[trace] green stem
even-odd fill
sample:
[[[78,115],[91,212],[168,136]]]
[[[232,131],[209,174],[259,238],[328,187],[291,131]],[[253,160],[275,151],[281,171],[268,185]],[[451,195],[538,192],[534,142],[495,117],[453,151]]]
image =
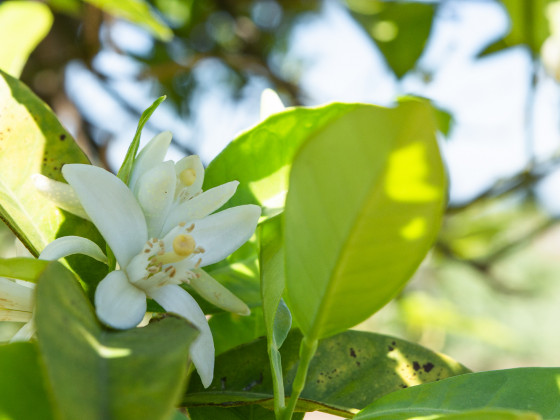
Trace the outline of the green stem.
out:
[[[272,379],[274,399],[274,410],[276,419],[281,419],[285,408],[285,400],[282,371],[281,362],[281,356],[277,348],[272,341],[272,339],[268,339],[268,351],[271,368]]]
[[[292,392],[287,406],[283,413],[282,420],[291,420],[299,397],[304,388],[307,376],[307,374],[310,362],[316,351],[318,343],[316,339],[311,340],[306,337],[304,337],[301,342],[300,349],[300,359],[296,374],[292,387]]]

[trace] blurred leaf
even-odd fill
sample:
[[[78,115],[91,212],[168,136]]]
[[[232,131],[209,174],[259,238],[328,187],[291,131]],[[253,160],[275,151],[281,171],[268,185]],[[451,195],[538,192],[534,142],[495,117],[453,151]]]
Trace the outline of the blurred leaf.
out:
[[[112,15],[129,21],[137,24],[149,31],[156,37],[163,41],[170,41],[173,37],[173,33],[171,30],[152,9],[148,2],[141,0],[121,0],[117,1],[111,0],[83,0]]]
[[[318,132],[305,143],[293,161],[285,214],[286,292],[287,303],[297,324],[311,341],[343,331],[366,319],[390,301],[404,286],[430,249],[439,230],[446,197],[446,179],[435,136],[436,126],[433,109],[426,103],[418,100],[400,103],[395,109],[361,105]]]
[[[51,110],[22,83],[8,75],[0,71],[0,154],[0,216],[30,251],[36,257],[42,249],[59,235],[60,230],[85,229],[93,229],[91,224],[74,216],[64,214],[47,199],[38,194],[31,179],[32,174],[39,173],[58,181],[64,181],[60,171],[64,163],[89,163],[86,157],[74,142],[69,133],[62,127]]]
[[[38,356],[35,343],[14,343],[0,346],[0,418],[8,420],[49,420],[53,419],[52,410]]]
[[[233,407],[229,408],[215,407],[199,407],[188,409],[192,420],[275,420],[275,415],[273,411],[264,408],[257,405],[251,405],[249,406]],[[304,418],[305,413],[295,413],[292,418],[292,420],[300,420]]]
[[[500,0],[510,20],[510,26],[507,35],[486,47],[479,55],[482,56],[497,52],[507,48],[519,45],[525,45],[529,47],[533,54],[539,54],[542,45],[550,33],[547,19],[545,14],[546,6],[555,0]]]
[[[320,341],[316,354],[311,363],[305,388],[298,403],[298,409],[309,411],[320,410],[345,417],[378,398],[405,387],[442,379],[451,376],[468,372],[466,368],[445,356],[433,352],[416,344],[388,336],[358,331],[349,331]],[[185,406],[208,405],[232,406],[258,403],[272,407],[272,382],[268,361],[265,338],[246,345],[241,346],[217,357],[214,380],[209,388],[204,389],[198,378],[193,378],[183,401]],[[299,359],[299,349],[302,336],[298,331],[291,331],[280,351],[283,363],[286,393],[290,394]]]
[[[36,282],[38,277],[47,266],[49,261],[40,260],[32,258],[18,257],[20,258],[0,259],[0,277],[4,277],[32,282]]]
[[[428,416],[414,417],[414,420],[470,420],[474,419],[479,420],[542,420],[542,417],[538,414],[526,411],[500,410],[486,409],[488,410],[468,410],[461,413],[455,414],[430,415]]]
[[[137,154],[140,142],[141,134],[143,128],[153,113],[157,108],[166,98],[166,96],[161,96],[148,107],[142,114],[139,120],[136,132],[121,166],[118,172],[118,177],[126,184],[128,184],[133,165]]]
[[[235,195],[226,204],[224,208],[252,203],[263,206],[264,214],[270,216],[282,211],[288,186],[288,179],[291,163],[296,152],[302,143],[310,137],[357,107],[357,105],[336,103],[316,108],[292,108],[274,115],[238,136],[210,163],[205,172],[204,191],[232,180],[238,180],[240,184]]]
[[[53,398],[61,412],[61,419],[97,420],[102,418],[166,420],[170,417],[184,384],[189,346],[199,333],[186,320],[173,316],[152,323],[146,327],[117,332],[113,332],[102,329],[95,316],[93,310],[72,274],[58,263],[51,263],[39,278],[36,297],[36,322],[39,344],[49,378],[53,386]]]
[[[464,411],[486,409],[526,410],[538,413],[545,419],[557,419],[560,412],[560,394],[559,390],[560,368],[519,368],[470,374],[458,376],[434,383],[421,385],[393,393],[371,404],[356,416],[355,420],[371,420],[375,419],[392,420],[408,419],[414,416],[422,416],[460,413]],[[522,418],[533,419],[530,415]]]
[[[362,0],[346,0],[352,15],[376,44],[385,58],[389,66],[398,78],[402,78],[405,74],[414,68],[423,51],[430,34],[435,12],[435,5],[427,3],[408,2],[404,1],[392,2],[373,0],[366,2]]]
[[[51,27],[53,20],[52,14],[47,6],[39,2],[23,1],[6,1],[0,5],[0,46],[0,69],[14,77],[19,78],[29,55],[38,44],[47,34]]]

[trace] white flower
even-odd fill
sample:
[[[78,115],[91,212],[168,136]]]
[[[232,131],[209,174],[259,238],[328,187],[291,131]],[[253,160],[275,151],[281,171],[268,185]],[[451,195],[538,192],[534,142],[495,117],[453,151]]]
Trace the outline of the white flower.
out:
[[[212,336],[205,316],[196,302],[179,284],[200,281],[198,268],[217,262],[229,255],[250,238],[260,216],[260,207],[252,205],[234,207],[209,216],[197,218],[200,214],[183,206],[184,201],[177,199],[169,168],[173,169],[173,179],[176,183],[177,176],[171,161],[141,171],[142,175],[138,181],[139,201],[171,213],[178,208],[186,210],[182,218],[177,214],[172,217],[172,222],[153,213],[144,214],[131,190],[118,178],[105,170],[90,165],[72,164],[63,166],[63,175],[75,192],[84,210],[103,236],[115,255],[120,269],[109,273],[98,285],[95,295],[96,312],[100,320],[111,327],[122,329],[134,327],[142,320],[146,311],[146,297],[152,298],[168,311],[181,315],[194,324],[201,333],[190,349],[190,354],[205,387],[209,386],[213,378],[214,350]],[[72,239],[60,238],[47,246],[39,258],[57,259],[75,253],[98,254],[95,244],[83,238],[75,242],[75,248],[68,246]],[[203,209],[206,214],[215,211],[223,200],[214,201],[204,192],[191,200],[199,199],[198,209]],[[204,286],[214,290],[215,294],[233,295],[211,278]],[[169,201],[167,194],[174,199]],[[62,240],[67,242],[60,246]]]
[[[35,328],[33,320],[34,302],[34,284],[23,280],[13,281],[4,278],[0,278],[0,321],[22,322],[25,323],[10,340],[10,342],[19,341],[26,341],[30,339],[35,332]]]

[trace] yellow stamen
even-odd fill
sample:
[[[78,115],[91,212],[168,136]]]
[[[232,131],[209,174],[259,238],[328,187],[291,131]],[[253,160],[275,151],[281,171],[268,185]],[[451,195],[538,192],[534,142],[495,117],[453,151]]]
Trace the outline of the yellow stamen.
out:
[[[184,185],[189,186],[193,185],[196,179],[196,172],[193,168],[189,168],[184,170],[179,174],[179,178]]]
[[[173,252],[167,252],[167,253],[160,251],[157,256],[153,257],[152,263],[168,264],[177,262],[182,260],[194,253],[196,246],[195,239],[191,236],[182,234],[175,237],[172,244],[173,248]]]

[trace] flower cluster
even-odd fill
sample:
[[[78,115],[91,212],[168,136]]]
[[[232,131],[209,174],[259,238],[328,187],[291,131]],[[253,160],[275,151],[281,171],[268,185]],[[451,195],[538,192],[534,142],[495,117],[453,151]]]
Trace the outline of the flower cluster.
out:
[[[226,310],[244,315],[250,312],[245,304],[200,268],[222,260],[236,250],[252,236],[261,213],[259,206],[244,205],[214,213],[234,195],[238,182],[233,181],[203,192],[204,169],[198,156],[188,156],[175,163],[163,160],[172,137],[168,131],[153,138],[139,154],[135,161],[128,186],[110,172],[92,165],[70,164],[63,166],[62,173],[68,184],[60,183],[38,175],[34,177],[37,188],[64,209],[92,221],[106,241],[118,261],[118,269],[109,273],[99,284],[95,293],[95,308],[99,319],[108,326],[119,329],[127,329],[138,325],[146,313],[146,297],[153,299],[167,311],[176,313],[191,321],[201,333],[190,349],[190,355],[205,387],[210,385],[213,376],[214,356],[213,340],[206,317],[195,300],[180,284],[187,283],[213,304]],[[88,255],[101,261],[106,261],[105,255],[95,243],[80,237],[62,237],[49,244],[40,255],[41,259],[54,260],[76,253]]]

